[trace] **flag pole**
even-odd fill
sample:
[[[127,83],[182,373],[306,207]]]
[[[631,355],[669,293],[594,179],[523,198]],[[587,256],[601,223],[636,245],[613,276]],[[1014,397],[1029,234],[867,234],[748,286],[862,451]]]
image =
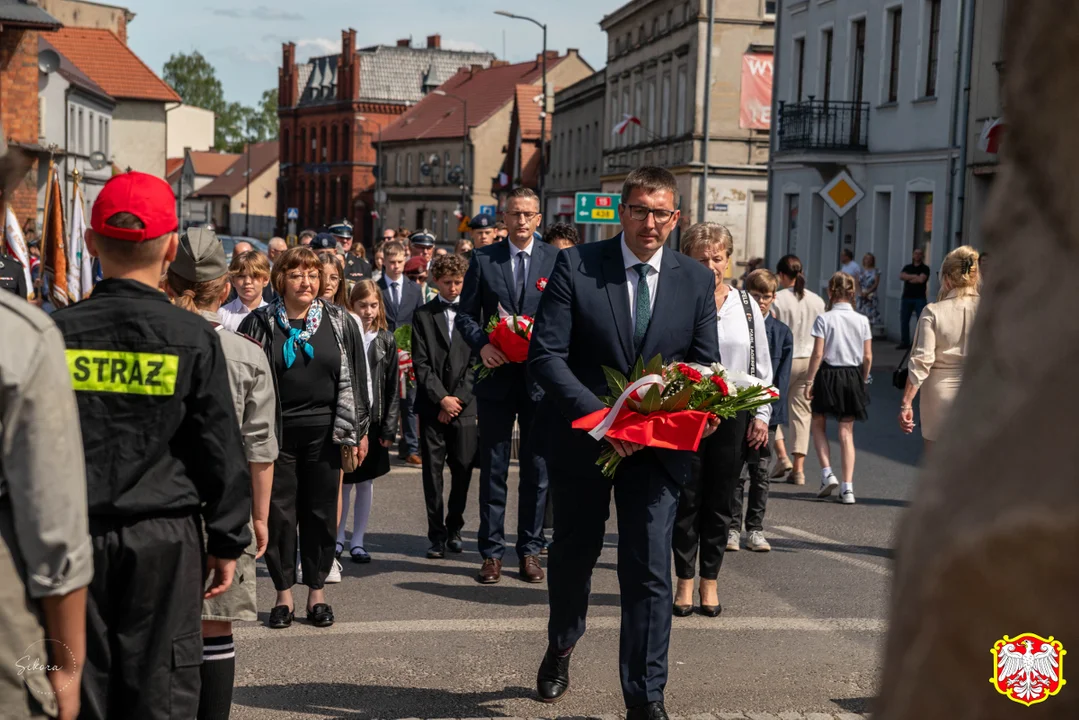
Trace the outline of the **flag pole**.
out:
[[[46,189],[43,218],[41,232],[39,236],[40,269],[38,277],[41,284],[40,295],[42,299],[48,299],[47,282],[48,252],[48,245],[49,211],[52,192],[52,175],[55,169],[54,157],[50,149],[49,162],[49,167],[46,180]],[[34,288],[35,296],[38,292],[38,288]]]

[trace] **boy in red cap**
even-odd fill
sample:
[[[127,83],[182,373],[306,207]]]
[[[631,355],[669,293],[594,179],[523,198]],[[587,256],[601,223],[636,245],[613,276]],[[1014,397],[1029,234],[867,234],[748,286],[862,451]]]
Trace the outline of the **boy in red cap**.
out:
[[[158,281],[178,250],[175,198],[167,183],[153,176],[133,171],[110,179],[95,202],[86,241],[89,251],[100,260],[103,276],[90,298],[52,315],[65,338],[67,360],[78,402],[86,461],[87,491],[95,573],[89,592],[86,627],[87,643],[81,718],[195,718],[198,707],[202,653],[201,622],[202,599],[220,594],[230,586],[236,561],[250,542],[251,484],[239,429],[232,403],[225,359],[213,328],[200,317],[174,306],[158,288]],[[204,558],[200,514],[207,538]]]

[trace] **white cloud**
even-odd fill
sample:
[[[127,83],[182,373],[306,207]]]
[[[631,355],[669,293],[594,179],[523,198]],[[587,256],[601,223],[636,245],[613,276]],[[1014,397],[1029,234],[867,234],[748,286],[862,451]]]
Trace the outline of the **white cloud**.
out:
[[[441,42],[442,49],[451,50],[477,52],[488,52],[488,49],[476,42],[468,40],[443,39]]]
[[[341,45],[339,40],[335,40],[331,38],[319,37],[307,38],[296,41],[296,45],[301,54],[308,57],[315,55],[323,55],[339,53]]]

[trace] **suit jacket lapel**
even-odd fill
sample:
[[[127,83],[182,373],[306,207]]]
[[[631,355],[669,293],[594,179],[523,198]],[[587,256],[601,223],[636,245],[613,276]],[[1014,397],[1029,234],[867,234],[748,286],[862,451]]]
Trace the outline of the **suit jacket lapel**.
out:
[[[642,343],[642,353],[646,363],[650,358],[652,345],[665,324],[664,318],[672,316],[678,312],[677,301],[679,290],[675,273],[680,263],[673,251],[665,246],[661,261],[661,270],[659,274],[655,300],[648,329]]]
[[[546,262],[548,256],[548,252],[554,249],[542,241],[536,240],[533,244],[533,248],[529,263],[529,268],[525,283],[524,294],[526,307],[529,303],[530,298],[542,294],[536,285],[542,276],[541,271],[542,267]]]
[[[498,261],[502,268],[502,274],[506,286],[507,294],[510,299],[510,306],[503,308],[508,312],[519,314],[521,310],[518,306],[518,301],[515,291],[515,283],[512,259],[509,247],[510,240],[507,238],[501,242],[500,254]]]
[[[621,253],[621,235],[609,241],[608,250],[604,258],[603,267],[604,283],[615,321],[615,325],[621,344],[627,367],[631,367],[635,361],[632,344],[632,322],[628,296],[626,287],[628,283]]]
[[[448,319],[445,310],[445,304],[439,301],[439,307],[437,312],[433,313],[434,323],[439,331],[445,343],[448,352],[451,345],[448,326]]]

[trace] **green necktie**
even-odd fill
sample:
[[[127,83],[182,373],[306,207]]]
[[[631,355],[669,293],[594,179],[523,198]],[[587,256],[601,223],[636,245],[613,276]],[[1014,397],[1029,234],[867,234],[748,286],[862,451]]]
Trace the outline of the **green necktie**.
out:
[[[639,352],[649,325],[651,312],[650,293],[647,281],[649,266],[646,262],[633,266],[639,276],[636,292],[636,307],[634,331],[634,349]]]

